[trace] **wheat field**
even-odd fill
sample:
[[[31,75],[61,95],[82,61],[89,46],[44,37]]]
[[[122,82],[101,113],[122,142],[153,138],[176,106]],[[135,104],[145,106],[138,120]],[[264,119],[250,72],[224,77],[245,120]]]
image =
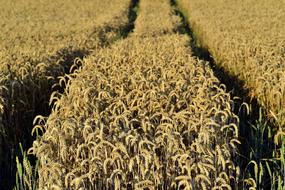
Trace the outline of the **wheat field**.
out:
[[[30,134],[33,127],[33,118],[38,114],[48,114],[50,109],[48,105],[51,93],[55,90],[64,89],[64,76],[80,65],[77,56],[82,58],[91,52],[108,45],[119,38],[124,29],[128,26],[128,17],[131,1],[114,0],[112,4],[101,1],[55,1],[14,0],[16,1],[0,1],[0,13],[1,17],[0,24],[1,28],[0,33],[0,99],[0,142],[1,146],[0,151],[1,159],[0,186],[9,186],[9,181],[14,181],[15,175],[15,157],[19,152],[19,143],[22,143],[27,149],[31,144],[33,139]]]
[[[227,72],[239,79],[243,84],[244,88],[249,91],[248,96],[251,100],[255,99],[264,110],[263,117],[265,121],[260,127],[259,120],[253,130],[255,131],[260,130],[260,135],[268,136],[260,139],[259,144],[266,144],[266,141],[271,141],[271,153],[264,155],[258,152],[267,150],[252,150],[253,154],[249,156],[255,164],[255,173],[254,177],[256,181],[258,189],[284,189],[285,173],[284,147],[285,139],[284,133],[285,119],[284,79],[285,43],[285,0],[260,1],[246,0],[242,2],[218,0],[218,1],[201,0],[197,1],[177,0],[178,7],[185,16],[199,42],[200,46],[204,47],[210,51],[217,64]],[[248,137],[248,141],[256,141],[256,134],[252,137]],[[244,129],[245,137],[253,129]],[[266,129],[268,121],[272,123],[271,129]],[[259,149],[255,142],[253,143],[252,149]],[[270,186],[264,188],[265,184],[270,184]],[[268,169],[271,163],[272,168]],[[264,175],[264,171],[269,173]]]
[[[246,88],[250,89],[250,96],[256,98],[262,106],[266,107],[280,126],[285,125],[284,114],[285,101],[284,88],[284,73],[285,31],[285,11],[285,0],[273,0],[269,1],[263,0],[257,2],[252,0],[247,0],[242,3],[222,0],[214,1],[205,0],[199,1],[195,0],[192,2],[185,0],[178,0],[179,5],[193,26],[194,31],[199,38],[199,42],[210,50],[217,63],[222,65],[222,67],[245,82]]]
[[[215,1],[203,0],[111,0],[107,1],[91,0],[64,0],[54,1],[16,0],[8,1],[0,0],[0,58],[0,168],[0,189],[27,190],[185,190],[247,190],[285,189],[284,113],[283,73],[285,32],[283,24],[285,2],[281,0],[260,1],[246,0],[242,2],[219,0]],[[228,85],[232,76],[243,82],[244,86],[234,86],[249,93],[237,98]],[[259,119],[251,114],[261,108]],[[205,49],[213,61],[206,58],[201,48]],[[257,101],[260,108],[252,104],[248,99]]]
[[[35,154],[40,161],[39,174],[39,185],[40,189],[56,188],[61,189],[179,189],[211,189],[230,188],[230,184],[238,179],[239,169],[232,160],[238,142],[238,119],[231,111],[232,101],[207,64],[191,55],[191,51],[187,47],[188,40],[186,36],[175,34],[179,19],[174,15],[169,2],[158,0],[154,1],[144,0],[139,3],[139,12],[135,25],[134,33],[128,38],[98,52],[84,60],[83,66],[75,77],[71,80],[65,92],[53,107],[53,111],[46,121],[33,130],[45,130],[44,134],[39,140],[35,141],[29,152]],[[152,9],[161,9],[158,15]],[[158,20],[147,19],[149,15]],[[217,135],[225,138],[216,139]]]

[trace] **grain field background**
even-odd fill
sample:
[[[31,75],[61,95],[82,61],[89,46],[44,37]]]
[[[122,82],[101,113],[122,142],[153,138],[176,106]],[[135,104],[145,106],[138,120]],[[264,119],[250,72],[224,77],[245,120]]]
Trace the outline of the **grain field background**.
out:
[[[60,0],[14,0],[8,1],[0,0],[0,189],[27,190],[204,190],[268,190],[285,190],[285,104],[284,93],[285,27],[285,0],[258,1],[208,0]]]

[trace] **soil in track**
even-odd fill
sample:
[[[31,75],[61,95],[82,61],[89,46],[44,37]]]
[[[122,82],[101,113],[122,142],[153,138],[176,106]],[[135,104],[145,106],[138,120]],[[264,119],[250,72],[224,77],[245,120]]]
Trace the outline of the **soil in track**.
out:
[[[256,149],[256,153],[261,155],[257,156],[255,160],[258,164],[261,158],[261,157],[270,158],[274,149],[273,137],[272,139],[266,138],[270,132],[270,131],[266,129],[272,128],[276,128],[273,123],[266,121],[259,116],[267,114],[263,107],[258,104],[257,100],[250,95],[250,91],[244,87],[245,82],[232,75],[217,64],[215,60],[207,48],[203,47],[199,42],[199,41],[186,17],[184,15],[179,9],[177,5],[176,0],[171,0],[171,3],[175,12],[182,20],[182,24],[178,30],[179,33],[183,34],[187,34],[191,39],[190,46],[192,50],[194,56],[201,60],[209,62],[211,68],[214,74],[219,80],[222,84],[226,85],[227,92],[229,92],[234,103],[233,112],[238,116],[240,120],[239,131],[239,139],[241,143],[239,147],[239,157],[235,159],[236,164],[240,166],[241,170],[241,180],[239,185],[238,183],[238,189],[244,189],[242,180],[248,177],[248,172],[254,174],[254,167],[248,167],[248,163],[251,161],[250,156],[252,152],[251,148]],[[252,132],[254,133],[249,132],[249,127],[258,125],[268,125],[264,132],[262,136],[258,131]],[[256,147],[252,147],[252,139],[256,139],[258,135],[264,143],[260,146]],[[270,182],[269,182],[262,188],[266,189],[270,189]],[[269,175],[266,173],[264,179],[269,179]]]
[[[31,135],[31,131],[33,127],[33,120],[38,115],[47,116],[50,114],[52,106],[49,103],[50,97],[53,92],[63,93],[65,89],[65,85],[62,86],[58,85],[60,78],[73,73],[76,69],[71,69],[71,67],[77,68],[81,67],[81,62],[76,60],[81,60],[95,52],[88,46],[91,44],[85,45],[87,46],[80,49],[75,49],[71,47],[61,49],[54,55],[46,59],[49,61],[57,62],[62,66],[63,72],[62,74],[53,76],[56,80],[49,81],[45,78],[46,81],[40,81],[40,83],[44,83],[44,89],[40,88],[40,89],[35,88],[34,97],[29,96],[30,90],[26,90],[24,89],[20,90],[23,96],[25,96],[34,104],[24,109],[22,106],[16,106],[21,104],[20,99],[9,97],[10,102],[7,103],[8,106],[4,108],[3,121],[3,125],[17,128],[26,129],[25,131],[21,131],[18,138],[13,140],[13,147],[7,145],[12,143],[10,142],[1,141],[1,148],[6,155],[1,155],[3,159],[3,163],[0,163],[0,166],[3,166],[0,173],[0,189],[12,189],[15,184],[16,167],[15,162],[16,154],[22,161],[20,150],[18,145],[21,143],[25,151],[31,146],[34,139]],[[133,0],[129,8],[128,23],[117,29],[119,38],[115,40],[119,40],[125,38],[133,31],[134,26],[134,22],[136,18],[136,12],[138,4],[138,0]],[[114,41],[109,42],[101,41],[100,43],[103,48],[111,45]],[[28,80],[23,82],[23,87],[34,85],[33,81]],[[97,33],[95,32],[90,34],[89,39],[96,37]],[[35,165],[35,158],[31,156],[31,163]],[[19,91],[19,89],[13,89],[12,85],[10,88],[13,92]],[[53,74],[52,70],[46,72]],[[13,114],[11,114],[12,106],[13,104]],[[67,83],[68,81],[68,77],[65,77]],[[36,63],[41,61],[33,61]],[[105,39],[103,36],[101,40]]]

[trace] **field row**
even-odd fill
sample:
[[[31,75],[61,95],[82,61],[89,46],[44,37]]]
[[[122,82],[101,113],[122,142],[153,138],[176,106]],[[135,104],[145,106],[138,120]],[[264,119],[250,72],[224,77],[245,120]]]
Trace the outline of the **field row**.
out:
[[[238,142],[238,127],[239,121],[232,111],[232,102],[224,87],[214,75],[207,62],[202,61],[192,56],[191,50],[188,46],[190,40],[187,36],[175,34],[176,27],[181,24],[172,11],[169,0],[140,0],[138,15],[135,25],[134,33],[127,38],[99,51],[85,59],[82,68],[72,75],[65,92],[59,97],[55,93],[52,100],[57,100],[50,115],[47,119],[39,117],[34,131],[45,131],[42,137],[36,140],[29,152],[36,155],[40,162],[39,173],[39,183],[40,189],[145,189],[231,189],[231,185],[239,183],[239,169],[234,162],[234,158]]]

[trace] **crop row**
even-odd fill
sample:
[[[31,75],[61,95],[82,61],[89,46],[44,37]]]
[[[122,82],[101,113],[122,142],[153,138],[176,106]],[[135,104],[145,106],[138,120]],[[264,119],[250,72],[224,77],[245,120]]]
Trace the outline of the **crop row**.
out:
[[[135,23],[134,35],[143,36],[153,36],[166,34],[170,34],[177,30],[180,24],[180,17],[177,16],[173,14],[173,11],[171,6],[170,6],[168,1],[154,0],[151,6],[148,1],[140,1],[139,6],[139,13]]]
[[[41,189],[165,189],[231,189],[231,185],[239,183],[239,169],[234,162],[234,156],[238,142],[238,118],[232,113],[232,102],[224,87],[214,75],[207,62],[202,61],[192,56],[191,50],[187,47],[189,40],[187,36],[172,33],[173,26],[171,10],[170,2],[166,0],[141,0],[133,35],[93,54],[84,60],[83,67],[77,71],[69,81],[65,92],[61,95],[53,94],[51,101],[56,100],[49,118],[37,117],[37,124],[33,131],[44,131],[44,135],[36,140],[29,152],[35,154],[39,161],[39,185]],[[151,10],[159,5],[163,5],[160,11],[152,12],[150,17],[147,16]],[[155,20],[156,16],[165,20]]]

